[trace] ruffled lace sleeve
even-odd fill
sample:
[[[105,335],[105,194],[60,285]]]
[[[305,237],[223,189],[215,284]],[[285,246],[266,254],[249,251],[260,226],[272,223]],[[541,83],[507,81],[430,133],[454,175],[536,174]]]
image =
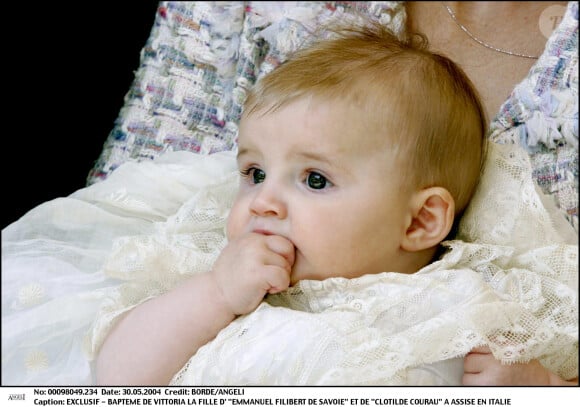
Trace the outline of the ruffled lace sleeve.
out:
[[[184,162],[173,161],[178,153],[168,154],[162,161],[168,161],[173,169],[174,181],[166,177],[157,180],[162,184],[174,182],[190,191],[190,197],[172,201],[175,211],[155,222],[149,233],[123,236],[115,239],[111,251],[102,268],[104,275],[118,281],[103,300],[86,339],[86,350],[93,358],[117,319],[141,303],[164,293],[192,274],[208,271],[226,243],[225,230],[226,220],[236,192],[239,178],[233,153],[225,152],[203,157],[181,152],[190,158]],[[145,184],[132,194],[126,194],[123,200],[130,201],[138,194],[143,205],[150,205],[163,198],[164,194],[156,195]],[[158,177],[168,174],[152,169],[147,184],[156,182]],[[134,185],[136,180],[130,179],[134,174],[128,171],[120,182]],[[113,179],[119,179],[122,174],[115,174]],[[144,167],[148,164],[141,163],[138,167]],[[107,186],[113,181],[107,180]]]

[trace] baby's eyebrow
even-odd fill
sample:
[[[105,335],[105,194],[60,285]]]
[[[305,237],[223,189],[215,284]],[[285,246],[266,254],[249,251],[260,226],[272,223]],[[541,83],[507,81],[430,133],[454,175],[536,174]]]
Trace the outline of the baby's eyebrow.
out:
[[[287,157],[296,160],[315,162],[318,162],[326,165],[331,168],[335,169],[339,169],[343,167],[341,160],[333,159],[329,158],[327,154],[304,150],[298,151],[290,152]],[[246,147],[239,147],[237,154],[237,160],[239,161],[247,156],[251,156],[256,153],[256,150]]]
[[[332,167],[338,167],[338,163],[330,159],[325,155],[322,154],[309,151],[300,151],[293,154],[298,158],[313,161],[317,161],[328,165]]]
[[[237,158],[238,160],[245,155],[246,155],[250,154],[251,150],[245,147],[243,147],[238,149]]]

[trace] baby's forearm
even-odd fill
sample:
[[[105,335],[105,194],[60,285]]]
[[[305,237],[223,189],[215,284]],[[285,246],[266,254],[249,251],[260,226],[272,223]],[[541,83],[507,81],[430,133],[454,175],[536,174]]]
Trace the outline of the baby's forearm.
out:
[[[173,376],[199,348],[212,339],[236,317],[222,300],[222,296],[209,273],[203,273],[193,277],[171,291],[157,298],[147,301],[128,313],[123,319],[118,322],[104,342],[97,359],[97,385],[167,385]]]

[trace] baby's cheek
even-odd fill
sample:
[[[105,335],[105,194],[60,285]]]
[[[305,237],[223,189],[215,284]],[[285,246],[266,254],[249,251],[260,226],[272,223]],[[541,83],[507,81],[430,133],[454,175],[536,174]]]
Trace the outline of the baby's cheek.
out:
[[[226,225],[226,238],[230,241],[238,237],[242,232],[242,223],[239,216],[237,215],[237,211],[233,208],[228,217]]]
[[[229,220],[232,218],[228,218],[228,220],[226,224],[226,236],[228,240],[229,241],[230,241],[236,237],[235,229],[232,225],[232,222]]]

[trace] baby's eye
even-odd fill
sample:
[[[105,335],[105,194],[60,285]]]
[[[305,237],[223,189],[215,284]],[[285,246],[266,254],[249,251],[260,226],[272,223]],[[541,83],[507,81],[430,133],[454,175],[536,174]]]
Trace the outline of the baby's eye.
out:
[[[329,183],[326,178],[322,175],[318,173],[314,172],[309,172],[311,173],[308,173],[306,181],[309,188],[317,190],[324,189],[327,185],[327,183]]]
[[[259,169],[254,169],[252,172],[252,179],[255,184],[261,183],[264,182],[264,181],[266,177],[266,173],[263,171]]]
[[[255,184],[263,183],[266,177],[266,173],[264,171],[257,168],[249,168],[246,170],[241,171],[241,176],[250,178],[252,183]]]

